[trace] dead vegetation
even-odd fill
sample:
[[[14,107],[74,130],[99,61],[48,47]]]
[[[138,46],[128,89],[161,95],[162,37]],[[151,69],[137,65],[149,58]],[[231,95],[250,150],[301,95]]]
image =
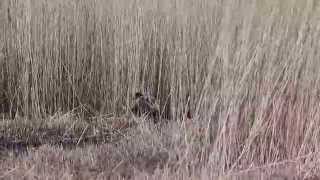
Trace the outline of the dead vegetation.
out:
[[[283,0],[266,1],[210,0],[199,1],[187,0],[120,0],[116,1],[100,0],[24,0],[1,0],[0,8],[0,179],[139,179],[143,178],[158,179],[315,179],[319,177],[319,106],[320,69],[319,56],[319,3],[314,0],[299,1]]]

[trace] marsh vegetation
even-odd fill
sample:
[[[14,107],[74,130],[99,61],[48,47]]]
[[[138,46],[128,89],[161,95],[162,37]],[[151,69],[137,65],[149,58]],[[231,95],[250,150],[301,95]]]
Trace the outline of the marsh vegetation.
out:
[[[319,4],[317,0],[250,0],[246,1],[232,0],[117,0],[1,0],[0,8],[0,179],[101,179],[132,178],[139,179],[148,177],[152,179],[286,179],[319,178],[319,173],[320,77]],[[150,123],[145,116],[137,116],[131,111],[135,93],[141,91],[149,93],[158,106],[156,116],[166,119],[166,123]]]

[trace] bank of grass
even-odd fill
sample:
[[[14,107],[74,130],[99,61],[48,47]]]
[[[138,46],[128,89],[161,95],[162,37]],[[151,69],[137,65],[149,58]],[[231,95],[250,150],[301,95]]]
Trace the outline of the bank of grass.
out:
[[[159,127],[149,123],[140,118],[138,127],[125,130],[113,131],[105,126],[105,122],[96,127],[83,125],[87,123],[71,124],[65,121],[65,115],[55,116],[57,118],[55,123],[41,128],[37,127],[32,127],[28,124],[15,125],[10,122],[1,125],[7,130],[2,129],[2,133],[7,131],[6,138],[10,137],[11,128],[16,131],[10,140],[1,139],[0,160],[0,173],[2,179],[33,179],[37,178],[42,179],[137,179],[145,178],[158,179],[237,179],[288,179],[316,178],[317,166],[314,158],[318,158],[318,154],[314,153],[289,159],[260,164],[254,162],[249,166],[238,166],[232,171],[219,172],[219,165],[212,162],[215,155],[211,154],[214,147],[206,144],[204,138],[192,131],[197,126],[172,121]],[[94,128],[108,132],[108,136],[94,133]],[[78,129],[86,134],[79,133]],[[23,137],[15,137],[20,134]],[[76,141],[71,141],[71,137]],[[33,143],[38,140],[38,144]],[[3,146],[7,142],[7,147]]]
[[[159,127],[151,131],[146,125],[144,129],[134,128],[133,131],[144,136],[146,141],[125,136],[122,146],[111,149],[115,151],[125,150],[138,154],[145,154],[143,148],[148,149],[155,154],[161,151],[169,152],[169,158],[178,156],[177,162],[185,162],[174,171],[164,168],[161,178],[196,176],[200,175],[205,179],[220,176],[224,179],[242,170],[252,168],[263,174],[262,168],[294,161],[294,167],[287,170],[288,175],[311,177],[317,175],[319,124],[319,31],[318,19],[319,9],[317,2],[312,0],[304,1],[238,1],[234,0],[220,1],[160,1],[154,0],[130,1],[84,0],[52,1],[38,0],[16,1],[6,0],[1,2],[1,18],[0,95],[1,111],[17,118],[9,123],[12,127],[2,129],[1,136],[8,139],[12,136],[19,136],[18,140],[35,134],[41,128],[50,130],[49,119],[57,113],[68,114],[74,109],[85,105],[93,108],[96,116],[111,114],[117,117],[128,113],[134,92],[145,90],[155,96],[166,117],[174,120],[168,125],[170,127],[179,122],[187,106],[193,113],[193,125],[184,131],[179,131],[183,126],[179,125],[165,136],[157,134]],[[97,151],[108,148],[100,142],[95,146],[65,150],[56,147],[43,146],[28,155],[5,160],[2,170],[6,177],[34,177],[71,178],[71,173],[67,170],[51,174],[50,168],[60,165],[70,170],[74,168],[89,168],[86,161],[82,161],[83,156],[90,157],[97,155]],[[74,137],[79,138],[87,130],[94,138],[106,123],[102,117],[97,131],[90,122],[76,121],[70,117],[65,120],[71,126],[62,126],[61,135],[78,125],[80,129],[72,131]],[[71,159],[69,163],[50,164],[54,160],[67,156]],[[34,157],[44,158],[53,157],[45,166]],[[104,174],[107,166],[97,170],[95,174]],[[126,161],[130,158],[123,152],[119,155]],[[93,162],[104,163],[101,159],[92,157]],[[128,163],[128,171],[133,171],[132,163]],[[134,146],[138,142],[145,143],[144,146]],[[195,138],[187,139],[188,132]],[[28,165],[29,157],[34,164]],[[258,176],[265,179],[270,176]],[[80,175],[86,172],[79,170]]]

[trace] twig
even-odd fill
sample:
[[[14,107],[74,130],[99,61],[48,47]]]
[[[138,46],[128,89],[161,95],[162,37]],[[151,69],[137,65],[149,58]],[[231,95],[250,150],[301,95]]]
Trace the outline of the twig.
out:
[[[88,124],[85,129],[83,131],[79,139],[78,140],[77,144],[75,145],[78,146],[81,141],[82,140],[85,133],[89,126]]]

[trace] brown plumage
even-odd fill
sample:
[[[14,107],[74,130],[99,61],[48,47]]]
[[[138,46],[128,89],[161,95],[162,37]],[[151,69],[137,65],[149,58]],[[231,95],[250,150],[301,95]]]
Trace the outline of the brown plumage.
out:
[[[159,121],[160,117],[160,112],[159,108],[156,103],[151,101],[149,97],[144,96],[141,92],[136,92],[134,98],[135,96],[135,101],[131,109],[134,115],[139,116],[137,117],[146,116],[152,119],[153,119],[154,123],[156,123]]]
[[[192,119],[193,118],[191,113],[189,109],[187,112],[187,117],[188,119]]]

